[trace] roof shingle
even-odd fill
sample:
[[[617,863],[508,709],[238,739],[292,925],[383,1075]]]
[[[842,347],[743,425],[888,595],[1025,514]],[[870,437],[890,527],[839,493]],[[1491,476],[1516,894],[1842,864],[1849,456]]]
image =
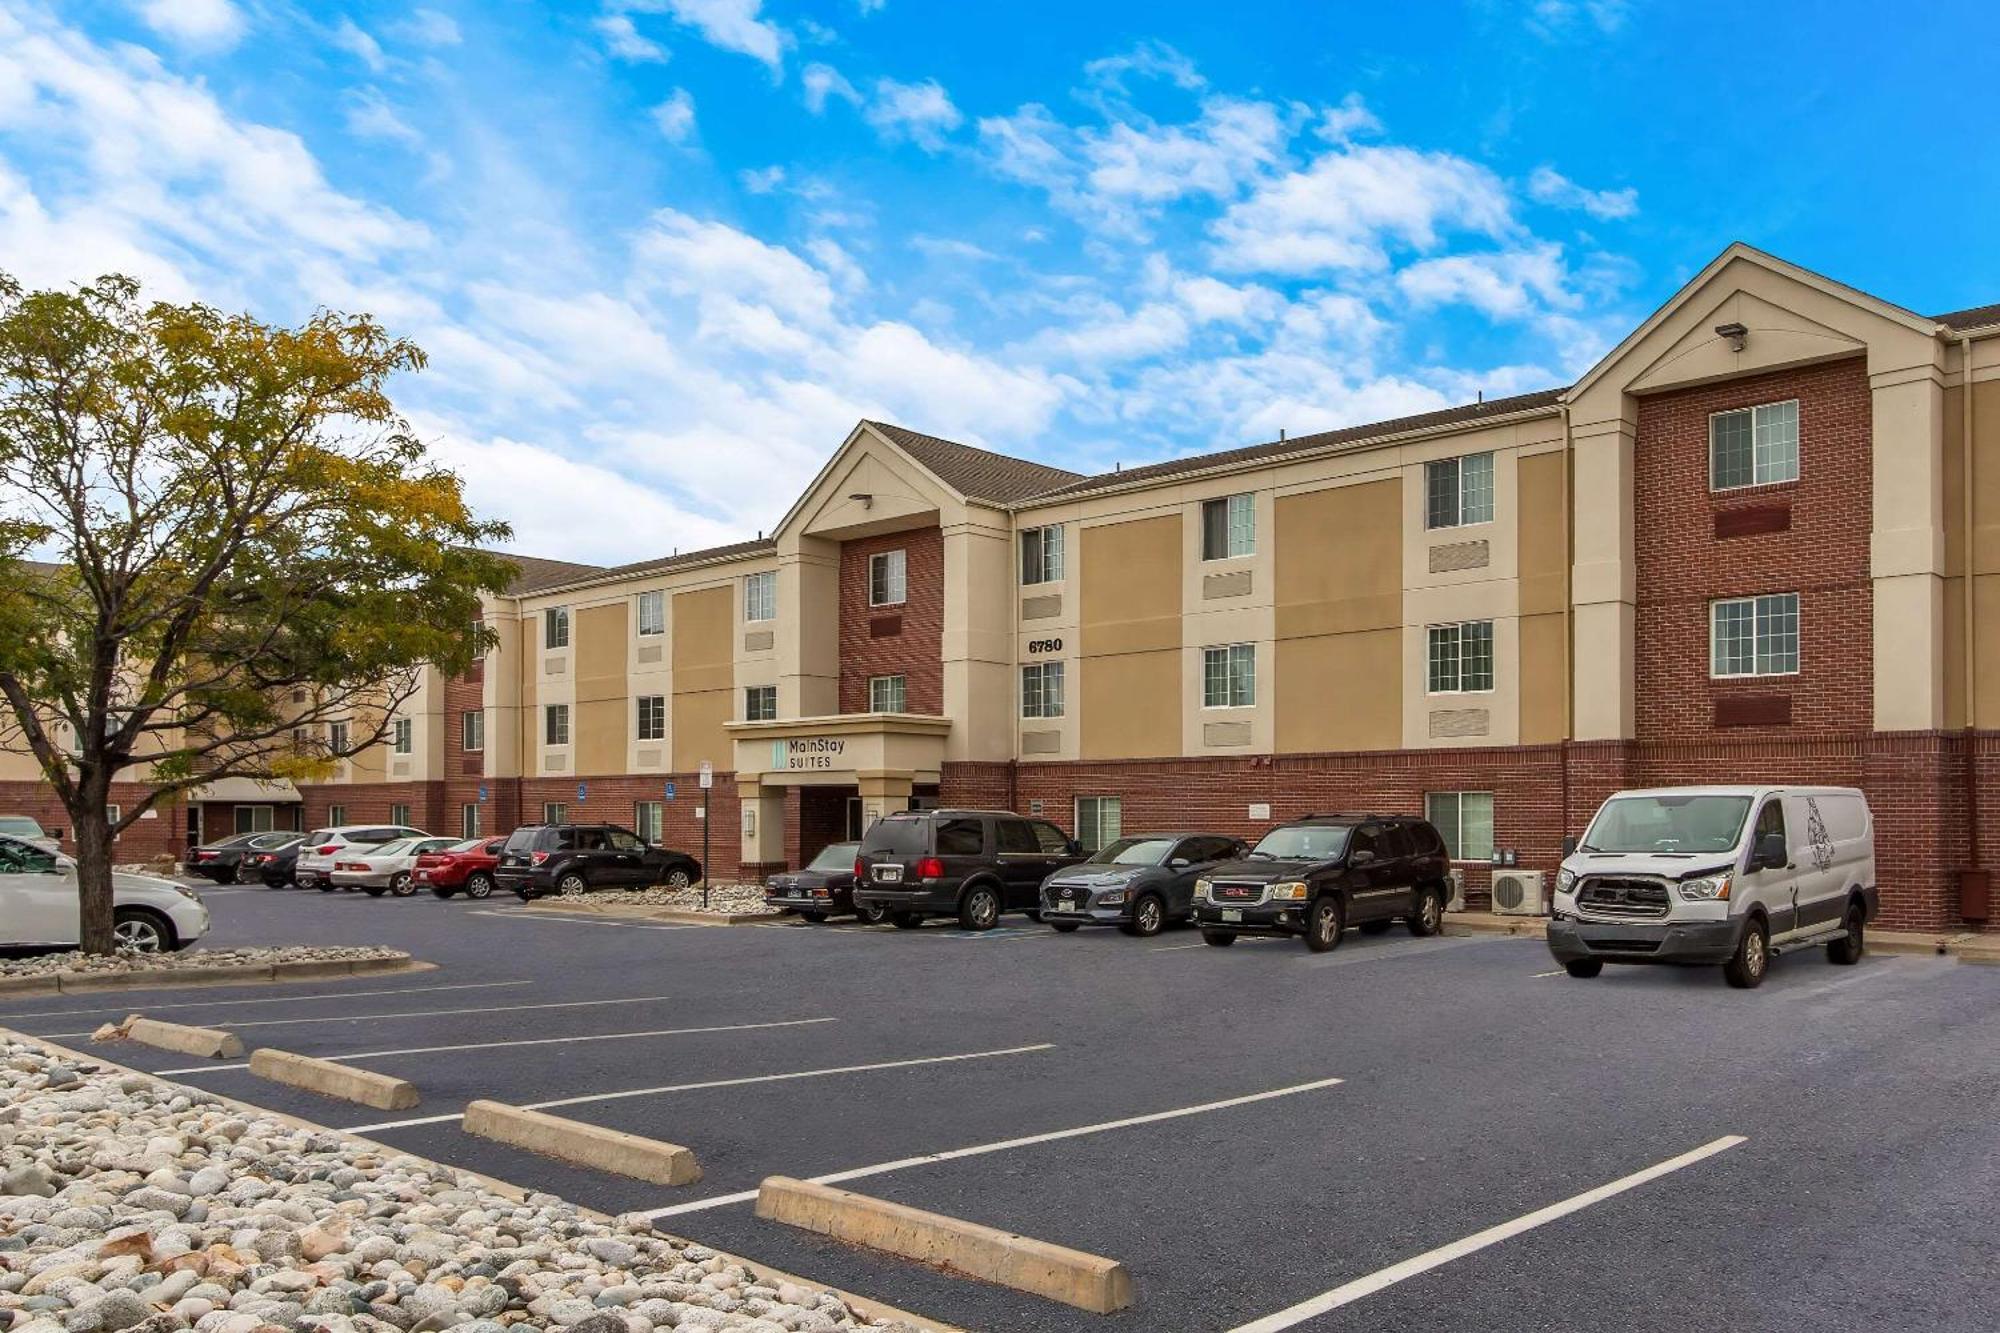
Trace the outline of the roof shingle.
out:
[[[1082,474],[954,442],[885,422],[867,421],[868,425],[881,432],[937,477],[969,498],[1007,504],[1032,497],[1082,479]]]

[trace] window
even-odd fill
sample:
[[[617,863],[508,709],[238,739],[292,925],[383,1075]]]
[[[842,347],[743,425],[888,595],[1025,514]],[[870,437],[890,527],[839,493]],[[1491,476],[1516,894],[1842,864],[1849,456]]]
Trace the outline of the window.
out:
[[[664,739],[666,732],[666,699],[662,694],[636,697],[636,739],[643,741]]]
[[[461,808],[461,835],[463,839],[474,839],[481,836],[480,807],[475,803],[464,803]]]
[[[484,714],[479,710],[469,710],[462,713],[461,723],[462,737],[462,747],[465,752],[478,752],[483,750]]]
[[[1230,708],[1255,706],[1255,645],[1240,644],[1203,649],[1203,707],[1208,708]]]
[[[543,823],[550,825],[561,825],[567,823],[567,808],[565,803],[557,802],[546,802],[543,808]]]
[[[743,580],[743,619],[747,622],[764,622],[776,619],[776,573],[771,571],[746,575]]]
[[[1493,795],[1486,792],[1438,792],[1426,794],[1426,817],[1442,836],[1448,857],[1453,860],[1470,861],[1490,861],[1494,844],[1493,821]]]
[[[871,555],[869,559],[869,605],[876,606],[903,604],[906,600],[906,552],[900,549]]]
[[[345,721],[337,721],[329,724],[328,731],[328,744],[330,752],[337,755],[346,751],[349,747],[349,724]]]
[[[1490,522],[1493,518],[1494,497],[1493,454],[1487,452],[1426,463],[1427,528],[1434,529]]]
[[[570,640],[570,624],[569,609],[565,607],[551,607],[544,610],[545,640],[545,648],[553,650],[568,647]]]
[[[412,753],[413,729],[413,720],[405,718],[397,718],[393,724],[393,749],[395,753],[406,755]]]
[[[871,677],[869,681],[869,706],[871,712],[884,713],[899,713],[906,710],[906,677],[902,674]]]
[[[1243,557],[1253,555],[1255,547],[1255,517],[1254,496],[1246,493],[1203,502],[1202,508],[1202,559],[1206,561]]]
[[[637,634],[642,637],[657,636],[665,634],[665,593],[661,589],[643,592],[638,595],[636,609]]]
[[[1710,415],[1710,489],[1718,490],[1791,481],[1798,479],[1798,436],[1799,406],[1797,399]]]
[[[569,706],[565,704],[545,705],[545,744],[552,746],[563,746],[569,744]]]
[[[937,825],[934,842],[937,855],[983,855],[985,846],[983,821],[976,818],[943,819]]]
[[[410,807],[406,804],[392,804],[390,812],[391,818],[391,823],[402,826],[407,826],[411,824]]]
[[[1755,848],[1768,834],[1775,833],[1784,838],[1786,827],[1782,803],[1779,799],[1771,799],[1761,807],[1753,830],[1752,847]]]
[[[1433,694],[1487,692],[1495,688],[1491,621],[1475,621],[1452,625],[1432,626],[1428,628],[1428,692]]]
[[[105,807],[105,815],[108,825],[115,830],[118,823],[122,816],[122,805],[107,803]],[[122,833],[114,832],[113,836],[114,840],[122,837]]]
[[[233,810],[234,826],[237,833],[260,833],[272,830],[275,826],[273,806],[265,805],[238,805]]]
[[[663,832],[663,803],[659,801],[635,801],[633,821],[634,828],[639,837],[650,843],[656,843],[661,840]]]
[[[1021,714],[1024,719],[1059,718],[1064,717],[1064,662],[1030,663],[1022,668],[1022,683]]]
[[[1795,592],[1713,602],[1711,608],[1712,675],[1719,677],[1781,675],[1795,674],[1799,669],[1799,599]]]
[[[1064,528],[1058,524],[1025,529],[1021,535],[1021,582],[1025,585],[1059,581],[1064,578]]]
[[[1121,798],[1110,796],[1078,796],[1075,801],[1077,838],[1084,851],[1092,853],[1118,840],[1122,833],[1122,807]]]
[[[326,823],[334,828],[346,825],[346,811],[343,805],[330,805]]]
[[[749,721],[760,721],[775,720],[777,716],[777,687],[773,685],[745,687],[745,719]]]
[[[1026,819],[996,819],[996,831],[998,850],[1001,854],[1020,854],[1041,855],[1041,850],[1036,836]]]

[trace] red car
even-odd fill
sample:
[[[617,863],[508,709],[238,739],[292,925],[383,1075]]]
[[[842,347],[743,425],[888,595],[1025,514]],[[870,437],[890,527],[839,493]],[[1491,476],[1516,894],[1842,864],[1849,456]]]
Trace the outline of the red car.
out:
[[[449,898],[462,891],[472,899],[485,899],[494,889],[493,870],[506,837],[469,839],[437,851],[422,853],[414,863],[413,875],[416,885],[427,886],[439,898]]]

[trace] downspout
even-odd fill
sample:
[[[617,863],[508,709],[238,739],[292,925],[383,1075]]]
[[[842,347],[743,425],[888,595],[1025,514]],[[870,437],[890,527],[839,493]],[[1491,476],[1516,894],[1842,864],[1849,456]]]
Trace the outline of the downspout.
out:
[[[1960,336],[1961,420],[1961,483],[1963,568],[1962,615],[1963,716],[1965,737],[1965,781],[1968,804],[1968,867],[1978,869],[1981,863],[1978,839],[1979,809],[1976,751],[1977,721],[1975,591],[1976,568],[1975,551],[1974,421],[1973,338],[1969,333]]]
[[[1569,758],[1574,738],[1573,577],[1574,514],[1573,509],[1573,436],[1570,404],[1565,399],[1560,405],[1563,434],[1563,463],[1560,474],[1563,543],[1562,552],[1562,664],[1563,680],[1561,733],[1559,739],[1561,838],[1571,836]]]

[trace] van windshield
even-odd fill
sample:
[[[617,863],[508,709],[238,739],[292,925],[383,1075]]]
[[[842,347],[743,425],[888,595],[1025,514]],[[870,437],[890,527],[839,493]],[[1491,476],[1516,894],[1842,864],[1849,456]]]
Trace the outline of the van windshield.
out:
[[[1618,853],[1720,853],[1735,849],[1750,807],[1750,797],[1713,795],[1614,797],[1599,810],[1578,850]]]

